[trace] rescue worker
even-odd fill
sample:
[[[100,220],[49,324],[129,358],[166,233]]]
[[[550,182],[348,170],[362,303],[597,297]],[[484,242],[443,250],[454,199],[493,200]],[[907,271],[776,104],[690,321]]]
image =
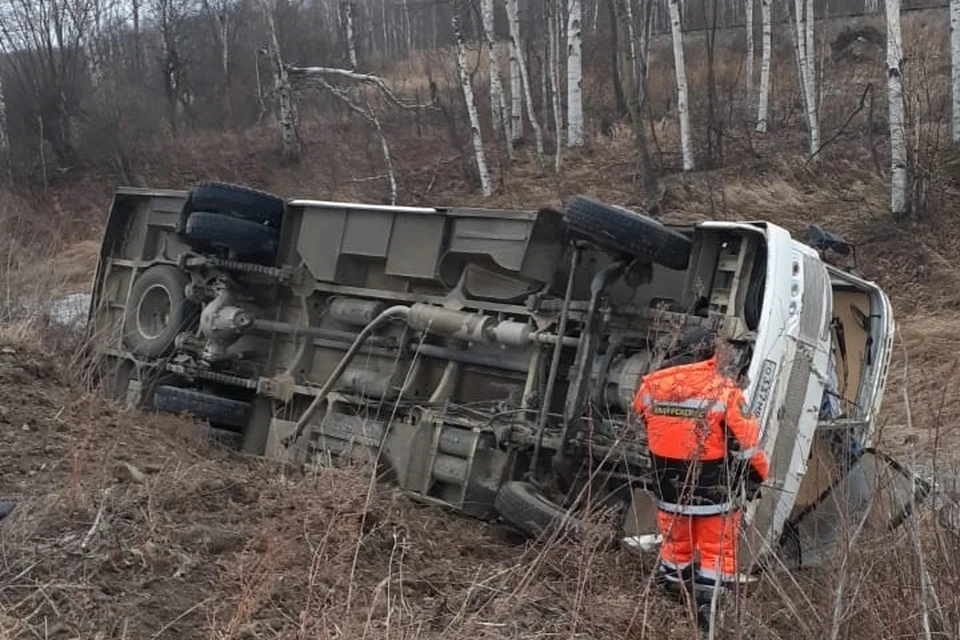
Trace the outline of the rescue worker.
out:
[[[710,590],[728,586],[738,577],[737,551],[741,516],[739,499],[745,489],[748,501],[758,497],[760,484],[768,477],[768,460],[760,444],[758,422],[748,410],[743,393],[734,378],[725,374],[714,344],[715,334],[697,326],[685,332],[680,342],[680,351],[661,368],[643,378],[635,396],[635,409],[645,422],[650,452],[657,481],[655,488],[658,510],[658,524],[663,541],[658,578],[668,586],[689,586],[691,581]],[[695,571],[693,559],[699,550],[699,568]]]

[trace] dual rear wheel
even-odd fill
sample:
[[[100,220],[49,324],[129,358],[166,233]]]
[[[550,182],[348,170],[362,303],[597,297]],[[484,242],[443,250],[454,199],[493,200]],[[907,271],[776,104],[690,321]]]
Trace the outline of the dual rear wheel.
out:
[[[270,266],[275,265],[279,246],[279,235],[286,208],[284,200],[272,194],[238,185],[216,182],[199,182],[191,189],[181,212],[181,237],[196,250],[226,252],[233,258]]]
[[[217,182],[202,182],[192,186],[182,210],[179,234],[195,250],[227,254],[229,258],[267,265],[276,264],[280,231],[286,207],[284,200],[272,194],[241,186]],[[183,386],[178,378],[164,372],[154,373],[138,371],[132,363],[121,362],[110,368],[112,395],[126,395],[130,379],[139,383],[140,407],[170,413],[186,413],[209,424],[209,434],[216,440],[252,453],[261,453],[269,427],[269,411],[262,410],[260,399]],[[177,335],[195,331],[201,307],[187,297],[188,274],[174,265],[157,263],[140,273],[135,281],[125,308],[123,340],[126,348],[140,360],[149,361],[167,357],[174,352]]]

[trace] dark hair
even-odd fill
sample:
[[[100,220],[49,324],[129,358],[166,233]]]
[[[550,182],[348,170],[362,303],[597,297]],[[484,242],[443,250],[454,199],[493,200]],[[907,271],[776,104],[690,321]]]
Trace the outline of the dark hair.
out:
[[[682,335],[676,347],[673,348],[667,356],[672,359],[682,356],[692,357],[694,361],[699,361],[708,359],[714,355],[715,347],[716,333],[709,329],[699,326],[695,326],[686,329]]]

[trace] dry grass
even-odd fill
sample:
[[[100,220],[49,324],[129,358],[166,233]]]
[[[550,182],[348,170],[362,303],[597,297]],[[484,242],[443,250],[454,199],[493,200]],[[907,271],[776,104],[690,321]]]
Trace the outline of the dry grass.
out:
[[[111,190],[117,183],[171,188],[208,178],[247,183],[283,194],[386,202],[387,193],[378,141],[366,126],[321,100],[302,112],[304,161],[294,168],[279,165],[270,121],[241,133],[203,133],[172,140],[132,140],[122,173],[86,172],[40,193],[0,194],[4,299],[0,329],[0,417],[6,436],[0,451],[0,496],[21,499],[19,511],[0,525],[0,638],[255,638],[550,637],[694,638],[693,624],[650,587],[650,561],[588,540],[522,544],[502,529],[413,504],[385,486],[368,493],[369,475],[363,467],[307,472],[227,453],[207,445],[191,420],[123,413],[82,386],[68,363],[76,340],[51,327],[29,301],[88,288]],[[960,272],[954,258],[960,247],[947,207],[923,217],[915,228],[894,225],[886,212],[883,139],[885,105],[881,66],[876,57],[825,63],[824,138],[835,135],[868,83],[874,83],[876,134],[871,145],[862,113],[836,140],[817,168],[807,166],[789,39],[781,37],[774,69],[773,132],[759,139],[737,121],[730,125],[727,168],[664,178],[668,219],[769,219],[799,233],[811,221],[843,234],[858,245],[859,273],[881,283],[893,298],[901,331],[881,419],[883,446],[901,456],[912,454],[906,436],[916,436],[924,469],[959,463],[960,433],[951,418],[960,408],[956,390]],[[921,520],[919,544],[901,530],[894,536],[865,537],[848,558],[820,572],[768,578],[741,599],[739,627],[726,627],[721,637],[812,638],[923,637],[919,551],[934,578],[926,599],[932,625],[957,629],[957,542],[932,519]],[[497,192],[489,201],[478,196],[468,147],[455,148],[440,114],[391,113],[383,121],[393,148],[402,203],[524,207],[559,206],[570,194],[583,193],[630,206],[643,201],[629,127],[610,116],[612,99],[606,58],[597,53],[585,78],[592,146],[565,153],[560,176],[537,166],[529,143],[511,166],[485,131]],[[926,146],[942,135],[943,25],[908,14],[903,21],[911,65],[907,80]],[[669,41],[656,42],[650,86],[655,148],[664,167],[674,166],[679,149]],[[455,118],[460,105],[449,51],[383,66],[398,92],[426,101],[432,77]],[[741,46],[735,33],[718,44],[718,85],[730,88],[743,83],[739,63],[725,54]],[[700,36],[687,41],[694,109],[702,115],[705,77]],[[479,56],[475,84],[486,86],[486,55]],[[943,188],[941,203],[957,202],[957,184]],[[905,384],[911,399],[911,424],[899,393]]]
[[[73,374],[33,340],[8,338],[0,344],[0,416],[8,434],[0,454],[0,495],[21,500],[17,512],[0,525],[0,630],[5,637],[206,638],[593,638],[597,637],[691,639],[697,636],[692,620],[651,586],[652,559],[608,547],[591,536],[522,542],[504,528],[457,517],[434,507],[417,506],[386,485],[370,485],[369,470],[362,466],[315,470],[280,465],[216,449],[199,437],[199,425],[187,419],[124,413],[78,385]],[[933,629],[954,624],[960,612],[952,595],[958,576],[954,558],[960,542],[927,513],[918,523],[919,543],[902,527],[894,535],[865,531],[856,546],[827,568],[788,575],[774,571],[744,593],[727,614],[718,638],[922,637],[919,549],[931,582],[925,596]]]
[[[199,425],[172,417],[133,416],[121,413],[78,388],[67,371],[30,344],[20,341],[0,349],[0,388],[7,399],[2,419],[13,428],[1,455],[5,471],[0,480],[0,494],[21,499],[19,509],[0,528],[0,601],[9,638],[39,633],[51,637],[132,637],[229,638],[544,637],[557,633],[574,637],[639,636],[665,627],[667,610],[659,603],[639,600],[633,592],[647,577],[642,563],[627,554],[597,548],[596,541],[559,541],[542,548],[511,543],[505,529],[452,517],[437,509],[417,506],[380,485],[367,496],[368,471],[361,467],[306,472],[215,450],[188,433]],[[656,616],[642,623],[642,608],[652,604]],[[666,637],[685,637],[682,621]]]

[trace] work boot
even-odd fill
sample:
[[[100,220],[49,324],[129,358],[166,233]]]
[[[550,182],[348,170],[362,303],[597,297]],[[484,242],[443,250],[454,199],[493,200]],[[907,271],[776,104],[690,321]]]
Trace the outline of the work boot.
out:
[[[4,519],[7,516],[15,509],[16,503],[12,501],[4,501],[0,500],[0,520]]]
[[[722,616],[724,599],[728,592],[725,581],[717,584],[710,580],[703,580],[699,576],[694,585],[695,603],[697,610],[697,618],[698,626],[703,637],[708,637],[711,629],[711,611],[714,597],[716,597],[716,616],[714,623],[719,624]]]
[[[711,626],[710,617],[711,605],[708,601],[707,603],[697,603],[697,624],[702,637],[709,637]]]
[[[655,576],[655,583],[669,596],[680,601],[684,601],[684,591],[689,596],[693,596],[694,586],[694,568],[691,564],[680,571],[668,567],[664,565],[660,565]]]

